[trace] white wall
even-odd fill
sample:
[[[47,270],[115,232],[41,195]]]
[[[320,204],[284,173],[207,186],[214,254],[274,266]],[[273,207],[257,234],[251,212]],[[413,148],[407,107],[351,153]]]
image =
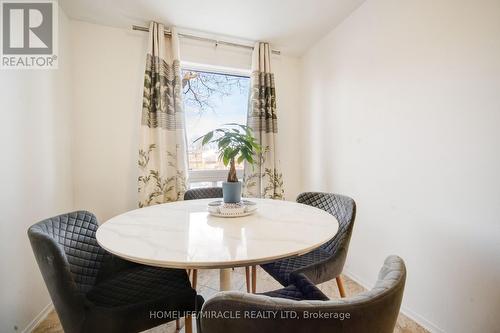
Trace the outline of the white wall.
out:
[[[0,332],[14,332],[16,326],[19,331],[24,329],[50,301],[46,288],[33,255],[26,232],[29,226],[38,221],[51,216],[72,210],[73,205],[71,165],[71,92],[68,86],[70,82],[69,22],[65,14],[60,10],[59,19],[59,70],[0,70],[0,138],[2,157],[0,165],[0,183],[2,187],[0,194],[0,289]]]
[[[433,330],[451,332],[497,332],[500,328],[500,175],[500,1],[462,1],[450,0],[432,1],[368,0],[345,21],[311,49],[303,58],[303,168],[310,171],[304,175],[303,186],[312,189],[344,193],[357,199],[358,213],[346,270],[362,282],[372,286],[384,258],[390,254],[398,254],[406,260],[408,272],[404,301],[406,311]]]
[[[115,215],[137,207],[137,158],[138,134],[142,101],[142,89],[147,33],[109,27],[72,20],[72,47],[75,79],[72,84],[74,99],[74,148],[75,202],[77,207],[95,212],[101,222]],[[282,56],[273,58],[276,73],[278,111],[281,116],[280,127],[280,139],[284,149],[290,147],[290,142],[295,142],[298,125],[298,83],[299,59]],[[249,69],[251,62],[250,51],[220,46],[216,48],[208,44],[181,39],[181,59],[184,61],[243,69]],[[298,154],[283,154],[282,162],[288,197],[293,199],[299,190],[299,181]]]
[[[75,203],[76,207],[94,212],[101,221],[117,214],[136,207],[137,175],[137,155],[139,120],[142,103],[142,84],[145,62],[145,46],[146,40],[142,33],[90,24],[78,21],[72,21],[73,74],[75,79],[72,83],[74,106],[73,128],[74,144],[73,168],[75,192]]]

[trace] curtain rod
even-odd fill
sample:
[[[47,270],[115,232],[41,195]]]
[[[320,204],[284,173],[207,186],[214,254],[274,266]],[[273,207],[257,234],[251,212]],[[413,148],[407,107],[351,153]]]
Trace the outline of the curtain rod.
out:
[[[255,48],[252,46],[242,44],[219,40],[202,37],[189,34],[182,33],[178,33],[179,36],[186,38],[202,41],[213,43],[217,45],[218,44],[235,47],[245,48],[246,49],[252,50]],[[132,29],[135,30],[140,31],[149,32],[149,28],[135,25],[132,25]],[[282,53],[278,50],[272,50],[270,51],[274,54],[279,55]],[[165,35],[171,35],[171,31],[165,30]]]

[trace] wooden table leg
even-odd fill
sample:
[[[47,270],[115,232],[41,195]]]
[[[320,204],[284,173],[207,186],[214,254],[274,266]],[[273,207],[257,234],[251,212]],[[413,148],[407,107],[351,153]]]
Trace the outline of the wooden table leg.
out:
[[[257,270],[255,265],[253,266],[252,267],[252,293],[256,293],[257,274]]]
[[[194,269],[193,271],[192,284],[192,288],[195,289],[196,289],[197,285],[197,269]]]
[[[251,284],[250,271],[251,267],[250,266],[246,266],[245,269],[246,279],[246,283],[247,293],[250,293],[251,291]]]
[[[185,333],[191,333],[193,332],[192,317],[190,315],[186,315],[188,316],[185,316]]]
[[[220,269],[220,291],[224,291],[232,289],[231,288],[231,269]]]

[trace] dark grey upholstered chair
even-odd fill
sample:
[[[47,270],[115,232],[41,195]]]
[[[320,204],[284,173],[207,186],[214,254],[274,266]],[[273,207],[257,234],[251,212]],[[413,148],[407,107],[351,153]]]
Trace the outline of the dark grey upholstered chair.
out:
[[[85,211],[79,211],[61,215],[39,222],[29,228],[28,235],[37,261],[48,290],[65,332],[139,332],[175,319],[163,316],[151,317],[149,311],[195,311],[201,308],[203,300],[191,286],[185,270],[157,268],[128,262],[108,253],[98,245],[95,236],[98,225],[94,215]]]
[[[304,274],[300,273],[298,274],[292,273],[290,276],[290,280],[291,284],[284,288],[267,292],[260,294],[262,295],[299,301],[302,300],[318,300],[325,301],[330,299],[310,280]]]
[[[184,199],[185,200],[205,199],[210,198],[222,198],[223,196],[222,187],[209,187],[207,188],[203,188],[191,189],[185,192]],[[245,267],[246,273],[246,281],[247,291],[250,292],[250,267]],[[197,280],[197,271],[195,268],[192,272],[192,284],[194,288],[196,288]],[[191,270],[188,270],[188,274],[191,275]],[[254,293],[255,291],[255,281],[254,283]]]
[[[321,283],[336,278],[341,297],[345,297],[345,293],[340,275],[343,269],[353,228],[356,212],[356,206],[354,200],[348,197],[336,194],[315,192],[307,192],[300,194],[297,198],[297,202],[313,206],[324,210],[335,216],[339,223],[339,228],[337,234],[329,241],[313,251],[301,256],[289,258],[262,265],[262,268],[284,286],[290,285],[289,277],[292,272],[303,273],[316,284]]]
[[[205,303],[202,309],[201,328],[202,333],[234,332],[243,333],[263,332],[284,333],[307,333],[311,332],[324,333],[365,333],[369,332],[386,333],[393,333],[402,300],[406,276],[406,270],[403,260],[396,256],[391,256],[386,259],[374,288],[350,298],[336,299],[326,301],[316,300],[299,301],[274,297],[237,292],[225,292],[219,293]],[[207,316],[211,311],[239,313],[241,318],[221,318]],[[244,314],[276,314],[276,318],[250,318]]]
[[[211,198],[222,198],[223,196],[222,188],[220,187],[209,187],[207,188],[199,188],[187,190],[184,195],[184,200],[206,199]]]

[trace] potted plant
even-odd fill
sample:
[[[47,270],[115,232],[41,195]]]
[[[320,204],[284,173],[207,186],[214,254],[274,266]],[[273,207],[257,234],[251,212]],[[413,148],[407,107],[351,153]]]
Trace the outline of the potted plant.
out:
[[[194,141],[195,142],[202,140],[202,146],[212,143],[217,144],[219,154],[217,159],[221,160],[226,167],[229,165],[229,171],[227,181],[223,183],[223,198],[225,203],[239,203],[241,200],[241,190],[242,184],[238,180],[236,170],[236,163],[241,163],[247,161],[250,165],[254,165],[256,160],[254,156],[261,151],[261,145],[256,140],[250,127],[243,125],[231,123],[232,124],[225,124],[226,128],[219,128],[209,132]]]

